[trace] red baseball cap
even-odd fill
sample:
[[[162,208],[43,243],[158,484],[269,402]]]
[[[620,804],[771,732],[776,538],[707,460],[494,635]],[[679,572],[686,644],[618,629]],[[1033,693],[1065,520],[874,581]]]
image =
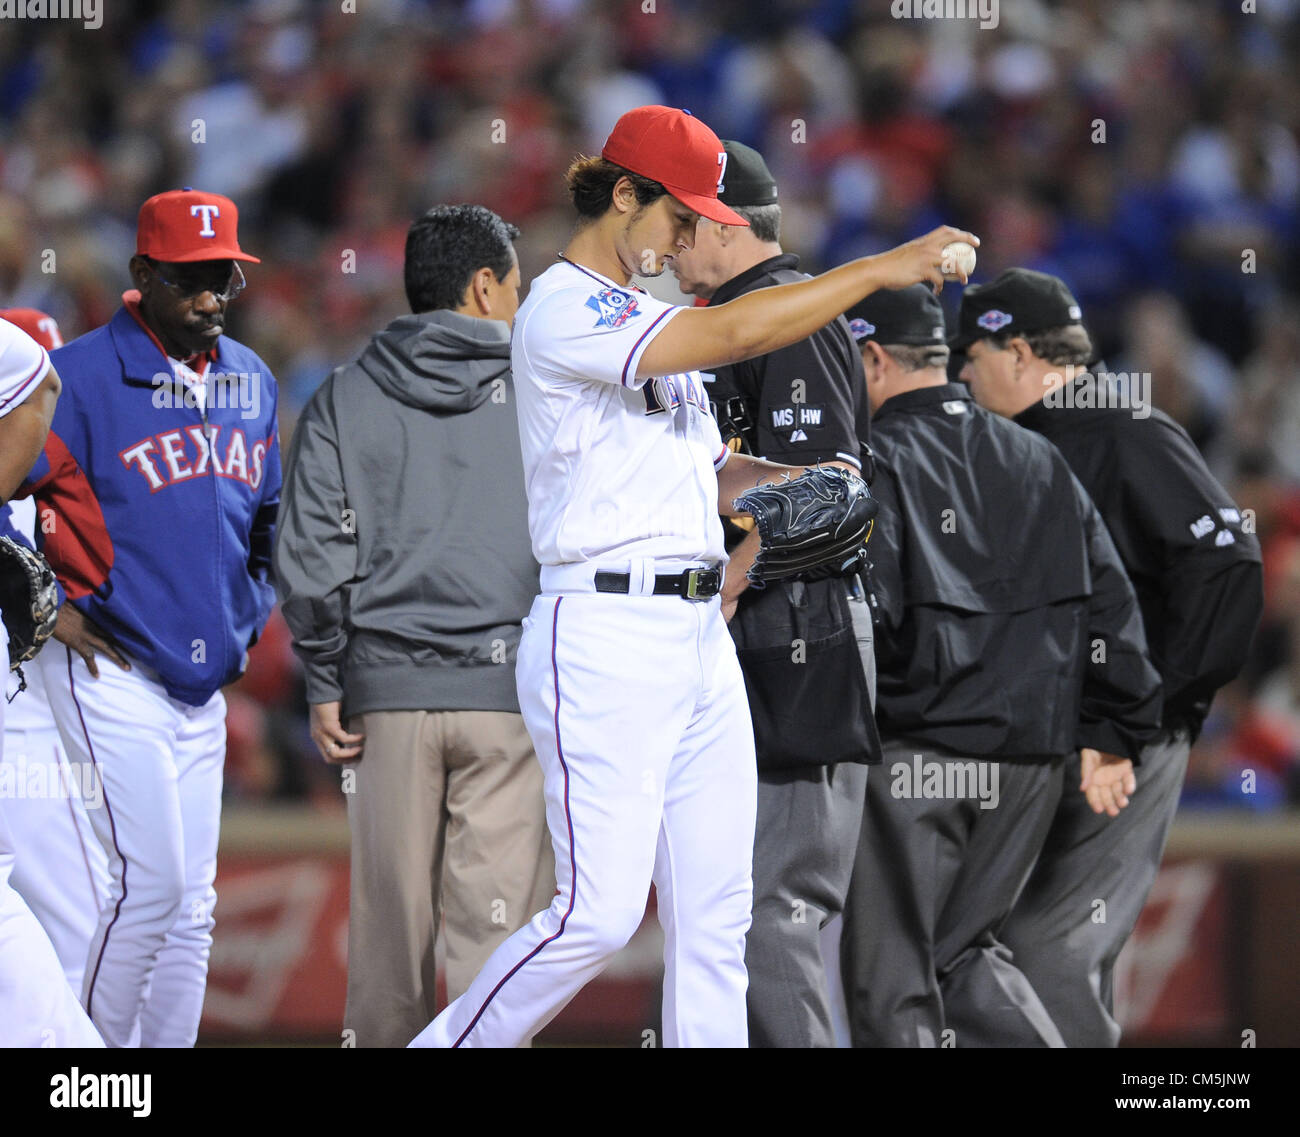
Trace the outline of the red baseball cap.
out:
[[[48,350],[53,350],[63,346],[64,341],[55,318],[40,310],[32,308],[0,309],[0,318],[16,325]]]
[[[139,212],[137,234],[137,254],[168,262],[188,262],[231,259],[260,263],[260,259],[244,253],[239,246],[237,236],[238,209],[230,199],[222,195],[202,192],[187,188],[154,195],[144,203]]]
[[[723,183],[727,156],[722,142],[710,128],[686,111],[659,105],[649,105],[633,109],[619,118],[601,151],[603,157],[627,170],[658,182],[676,199],[702,216],[719,223],[747,227],[748,222],[718,199],[719,189]]]

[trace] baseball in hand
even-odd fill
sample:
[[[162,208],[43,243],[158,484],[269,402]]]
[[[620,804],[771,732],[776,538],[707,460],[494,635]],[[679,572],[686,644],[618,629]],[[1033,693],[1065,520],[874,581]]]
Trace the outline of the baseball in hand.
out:
[[[947,279],[958,279],[960,274],[964,274],[968,279],[973,272],[976,264],[976,249],[965,240],[948,243],[941,251],[941,259],[940,268]]]

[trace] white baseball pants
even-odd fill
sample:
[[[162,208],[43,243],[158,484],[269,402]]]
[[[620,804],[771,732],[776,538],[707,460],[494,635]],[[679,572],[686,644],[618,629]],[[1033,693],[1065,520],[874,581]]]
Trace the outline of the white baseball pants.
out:
[[[101,787],[91,772],[69,763],[47,702],[39,666],[25,665],[26,690],[17,693],[16,680],[10,684],[16,694],[5,715],[3,758],[0,762],[0,798],[4,798],[9,834],[16,860],[11,882],[49,936],[72,990],[81,992],[87,955],[108,889],[107,859],[91,825],[87,811],[102,808]],[[56,643],[45,650],[62,650]]]
[[[0,1047],[103,1047],[103,1043],[66,980],[50,940],[21,897],[9,885],[15,862],[15,854],[6,819],[11,802],[0,798]],[[0,674],[8,676],[9,663],[7,634],[0,623]],[[3,735],[5,703],[0,696],[0,739]]]
[[[626,944],[641,922],[652,880],[665,936],[663,1046],[738,1047],[747,1046],[745,944],[752,904],[751,866],[756,812],[756,771],[751,722],[741,673],[718,599],[696,603],[672,596],[595,594],[588,564],[584,576],[556,588],[554,572],[525,622],[516,672],[521,708],[543,770],[548,821],[555,852],[558,892],[550,906],[498,947],[464,995],[449,1005],[410,1045],[421,1047],[515,1047],[527,1042]],[[653,575],[645,574],[643,590],[653,587]]]
[[[80,657],[53,643],[39,657],[51,709],[70,760],[93,769],[102,785],[103,806],[87,812],[107,856],[110,884],[86,962],[82,1002],[109,1046],[190,1047],[195,1043],[202,1009],[212,937],[215,879],[225,745],[225,700],[219,691],[200,708],[170,698],[156,676],[134,661],[128,673],[102,657],[97,660],[99,679],[92,678]]]

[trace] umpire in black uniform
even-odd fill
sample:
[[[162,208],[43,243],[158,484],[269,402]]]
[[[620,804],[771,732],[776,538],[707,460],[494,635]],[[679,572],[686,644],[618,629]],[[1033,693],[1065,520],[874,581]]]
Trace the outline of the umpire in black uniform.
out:
[[[1063,1040],[1000,934],[1064,795],[1082,808],[1118,814],[1133,784],[1132,759],[1159,722],[1158,677],[1147,655],[1136,598],[1096,508],[1053,446],[977,407],[963,385],[947,383],[944,313],[928,286],[873,293],[848,314],[862,350],[872,411],[880,511],[869,547],[878,672],[877,714],[886,765],[871,781],[845,921],[843,967],[853,1042],[860,1046],[1063,1046]],[[1086,747],[1088,782],[1061,780],[1067,754]]]
[[[1016,268],[963,294],[954,346],[967,352],[961,375],[982,405],[1045,437],[1057,447],[1096,503],[1136,590],[1151,654],[1162,680],[1164,710],[1159,735],[1143,749],[1132,803],[1115,821],[1096,816],[1069,795],[1062,800],[1040,860],[1003,933],[1070,1046],[1117,1046],[1120,1030],[1112,1015],[1112,967],[1154,883],[1193,744],[1216,690],[1239,673],[1262,610],[1261,556],[1257,538],[1243,528],[1241,512],[1211,474],[1184,429],[1149,404],[1149,376],[1128,376],[1124,386],[1086,370],[1094,354],[1079,307],[1063,281],[1047,274]]]
[[[880,761],[869,693],[875,674],[864,592],[855,578],[788,581],[742,592],[730,626],[747,686],[759,768],[758,810],[753,868],[753,919],[746,946],[750,1046],[833,1047],[826,976],[819,945],[820,929],[841,911],[862,815],[868,762]],[[869,419],[860,360],[843,317],[788,348],[705,374],[725,440],[765,459],[795,464],[832,463],[862,471]],[[719,304],[761,287],[807,279],[779,244],[780,209],[775,182],[758,152],[730,140],[719,198],[750,221],[749,229],[700,220],[694,248],[671,263],[683,291]],[[729,526],[728,548],[745,536],[744,529]]]

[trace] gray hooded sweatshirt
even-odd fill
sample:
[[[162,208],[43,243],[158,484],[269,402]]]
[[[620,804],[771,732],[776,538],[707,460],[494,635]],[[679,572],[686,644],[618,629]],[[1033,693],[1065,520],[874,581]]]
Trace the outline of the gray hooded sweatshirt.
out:
[[[507,325],[443,310],[400,317],[372,339],[357,361],[336,370],[318,389],[297,423],[285,468],[275,559],[277,591],[298,654],[305,664],[309,703],[343,700],[344,715],[383,710],[519,710],[513,675],[521,623],[539,589],[537,565],[531,556]]]

